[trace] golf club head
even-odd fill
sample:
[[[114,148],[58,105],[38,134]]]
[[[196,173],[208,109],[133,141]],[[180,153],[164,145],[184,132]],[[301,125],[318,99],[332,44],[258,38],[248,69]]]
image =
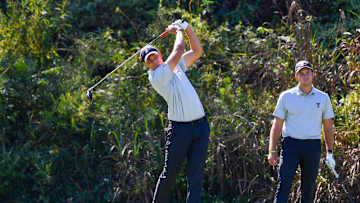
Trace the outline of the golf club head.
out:
[[[88,99],[92,101],[93,97],[92,99],[92,94],[91,90],[87,90],[87,91],[86,95]]]

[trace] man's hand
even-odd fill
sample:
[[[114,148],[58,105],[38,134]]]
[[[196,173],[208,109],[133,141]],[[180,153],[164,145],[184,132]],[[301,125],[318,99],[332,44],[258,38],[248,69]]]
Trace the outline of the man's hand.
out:
[[[171,34],[177,34],[175,33],[179,30],[181,30],[181,29],[178,25],[172,24],[170,25],[166,28],[166,32],[167,31]]]
[[[186,30],[188,26],[188,23],[186,21],[179,19],[177,20],[176,21],[172,23],[172,25],[176,25],[180,27],[181,29]]]
[[[268,161],[270,165],[274,166],[278,164],[278,157],[276,152],[270,152],[268,155]]]
[[[333,159],[333,154],[328,152],[326,158],[326,164],[327,164],[329,168],[335,168],[336,163],[335,162],[334,157]]]
[[[275,116],[270,132],[269,150],[268,161],[270,165],[274,166],[278,164],[278,157],[276,149],[277,149],[277,143],[281,135],[281,131],[283,126],[284,120],[280,118],[276,117]]]

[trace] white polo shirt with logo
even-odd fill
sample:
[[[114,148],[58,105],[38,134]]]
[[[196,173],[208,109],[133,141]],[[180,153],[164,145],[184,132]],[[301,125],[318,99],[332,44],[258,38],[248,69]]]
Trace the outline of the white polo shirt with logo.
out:
[[[334,118],[334,113],[332,107],[331,101],[327,93],[325,93],[313,87],[310,93],[306,94],[297,86],[281,93],[279,98],[274,112],[273,113],[274,116],[284,120],[284,123],[282,131],[282,137],[290,137],[298,139],[321,139],[322,120]]]
[[[187,77],[185,73],[187,69],[185,61],[182,56],[180,60],[176,66],[173,72],[171,70],[168,64],[164,63],[158,67],[154,70],[149,70],[148,73],[150,82],[154,89],[164,98],[168,105],[168,116],[169,120],[181,122],[185,122],[192,121],[196,120],[205,116],[205,112],[201,103],[199,97],[194,88]]]

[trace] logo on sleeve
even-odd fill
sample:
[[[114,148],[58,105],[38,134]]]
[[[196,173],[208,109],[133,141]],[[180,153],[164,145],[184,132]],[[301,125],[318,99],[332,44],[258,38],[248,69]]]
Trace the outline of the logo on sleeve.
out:
[[[316,104],[318,109],[320,106],[320,102],[317,102]]]

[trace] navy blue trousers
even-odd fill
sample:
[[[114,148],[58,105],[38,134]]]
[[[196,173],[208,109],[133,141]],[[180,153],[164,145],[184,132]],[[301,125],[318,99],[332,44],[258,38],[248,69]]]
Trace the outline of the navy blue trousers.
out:
[[[312,140],[300,140],[287,137],[282,140],[282,147],[280,159],[279,179],[277,187],[277,193],[273,203],[286,203],[288,200],[288,198],[296,171],[299,165],[301,170],[301,203],[313,203],[313,193],[316,180],[318,173],[318,169],[320,160],[321,150],[321,143],[320,139]]]
[[[165,165],[157,183],[153,200],[153,203],[169,203],[171,189],[176,181],[176,175],[180,170],[186,158],[188,162],[186,167],[187,185],[187,203],[201,203],[201,196],[203,173],[206,159],[209,140],[210,128],[207,120],[204,117],[196,122],[188,123],[170,122],[167,130],[165,150]]]

